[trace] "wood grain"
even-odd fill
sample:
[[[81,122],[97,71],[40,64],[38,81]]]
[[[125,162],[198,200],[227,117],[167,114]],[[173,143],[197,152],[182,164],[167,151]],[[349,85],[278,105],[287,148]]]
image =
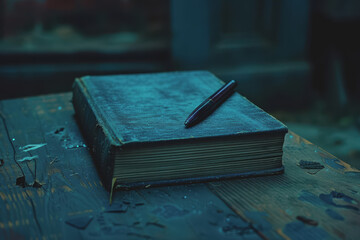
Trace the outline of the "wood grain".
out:
[[[115,192],[112,206],[120,206],[122,210],[126,205],[126,211],[108,212],[109,193],[103,187],[91,157],[77,126],[71,102],[71,93],[4,101],[0,102],[0,110],[2,118],[0,124],[0,156],[5,162],[0,168],[0,239],[112,239],[116,236],[128,239],[206,239],[216,238],[226,239],[243,238],[260,239],[251,226],[240,218],[203,184],[146,189],[133,191]],[[22,147],[32,144],[46,144],[32,151],[24,152]],[[31,156],[38,156],[35,160],[20,162],[16,161]],[[25,176],[25,182],[18,181],[17,186],[17,179]]]
[[[0,158],[5,161],[0,167],[0,239],[112,239],[116,237],[130,239],[302,239],[356,239],[359,233],[360,172],[329,154],[293,133],[287,135],[284,150],[284,159],[285,173],[282,175],[229,181],[115,192],[111,211],[108,206],[109,194],[103,187],[90,155],[75,121],[70,94],[53,95],[4,101],[0,102],[1,119],[0,124]],[[317,162],[325,167],[322,169],[304,169],[299,166],[300,160]],[[29,144],[43,144],[47,145],[25,153],[21,148]],[[37,155],[38,159],[20,163],[15,160]],[[25,183],[21,184],[21,178],[16,186],[17,178],[25,176]],[[65,222],[75,222],[75,227]]]
[[[327,239],[331,238],[350,239],[358,239],[360,232],[360,171],[340,160],[318,147],[303,139],[291,131],[285,139],[283,163],[286,171],[283,175],[221,182],[209,184],[212,190],[245,220],[255,225],[266,236],[271,239],[280,236],[286,239]],[[325,167],[322,169],[303,169],[299,166],[300,160],[317,162]],[[317,226],[312,225],[310,220],[315,221]]]

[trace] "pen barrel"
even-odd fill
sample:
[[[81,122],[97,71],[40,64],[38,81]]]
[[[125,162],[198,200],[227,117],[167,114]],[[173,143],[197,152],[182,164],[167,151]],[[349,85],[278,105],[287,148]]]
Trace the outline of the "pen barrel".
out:
[[[196,124],[201,121],[213,111],[215,110],[215,103],[211,100],[213,99],[208,98],[199,105],[189,116],[185,122],[186,127],[190,127]]]
[[[221,101],[221,99],[225,98],[225,99],[227,98],[229,93],[231,93],[230,95],[234,92],[234,88],[235,89],[237,85],[236,81],[232,80],[230,82],[225,85],[217,91],[212,95],[208,98],[211,99],[215,102]]]
[[[221,98],[217,98],[216,102],[213,98],[208,98],[204,101],[191,113],[186,121],[185,126],[190,127],[200,122],[212,113],[229,97],[233,94],[234,90],[230,90],[232,91],[225,91],[221,96]]]
[[[234,80],[233,80],[221,88],[204,101],[191,113],[187,119],[186,118],[185,125],[186,127],[190,127],[198,123],[204,119],[217,109],[228,97],[232,95],[237,84]]]

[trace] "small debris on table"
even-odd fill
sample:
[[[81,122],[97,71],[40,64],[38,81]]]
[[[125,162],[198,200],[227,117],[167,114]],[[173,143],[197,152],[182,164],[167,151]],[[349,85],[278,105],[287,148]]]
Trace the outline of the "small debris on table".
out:
[[[323,165],[318,162],[308,161],[301,160],[298,165],[300,168],[307,169],[323,169],[324,167]]]
[[[81,229],[86,229],[86,228],[92,220],[94,218],[91,216],[81,216],[83,217],[79,217],[66,220],[65,222],[69,225],[76,228]]]
[[[26,185],[25,176],[20,176],[22,177],[18,177],[16,180],[16,185],[21,186],[23,188],[25,188],[27,184]]]
[[[112,205],[107,207],[105,210],[105,212],[112,213],[123,213],[127,211],[128,207],[127,205],[120,203],[113,203]]]
[[[298,220],[306,224],[313,226],[317,226],[318,224],[318,222],[309,218],[302,216],[297,216],[297,220]]]

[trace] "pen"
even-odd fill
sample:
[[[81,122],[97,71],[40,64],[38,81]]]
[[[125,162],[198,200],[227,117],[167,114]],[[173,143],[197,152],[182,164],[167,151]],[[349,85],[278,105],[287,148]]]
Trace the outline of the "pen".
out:
[[[237,84],[234,80],[231,80],[231,81],[223,86],[213,94],[201,103],[188,117],[185,121],[184,123],[186,128],[192,127],[203,120],[219,107],[226,99],[232,95]]]

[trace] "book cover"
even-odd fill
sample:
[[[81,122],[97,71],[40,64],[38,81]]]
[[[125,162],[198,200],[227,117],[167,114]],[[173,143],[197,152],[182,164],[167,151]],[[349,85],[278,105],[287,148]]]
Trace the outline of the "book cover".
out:
[[[75,80],[73,91],[73,102],[77,118],[81,129],[94,155],[97,166],[106,186],[110,186],[113,178],[114,160],[121,150],[134,149],[145,146],[149,147],[175,145],[182,143],[200,142],[223,139],[248,139],[266,136],[270,139],[273,135],[283,137],[287,131],[286,126],[250,102],[239,94],[235,93],[222,104],[219,108],[203,121],[191,128],[184,128],[184,121],[188,115],[195,107],[221,87],[224,83],[208,71],[184,71],[178,72],[139,74],[132,74],[108,76],[87,76]],[[185,177],[163,180],[159,182],[176,182],[180,180],[198,181],[238,175],[234,173],[225,173],[214,176]],[[282,165],[274,170],[257,171],[262,174],[281,171]],[[243,176],[256,174],[256,171],[237,174]],[[143,185],[149,183],[145,181],[134,185]],[[153,186],[158,181],[151,181]]]

